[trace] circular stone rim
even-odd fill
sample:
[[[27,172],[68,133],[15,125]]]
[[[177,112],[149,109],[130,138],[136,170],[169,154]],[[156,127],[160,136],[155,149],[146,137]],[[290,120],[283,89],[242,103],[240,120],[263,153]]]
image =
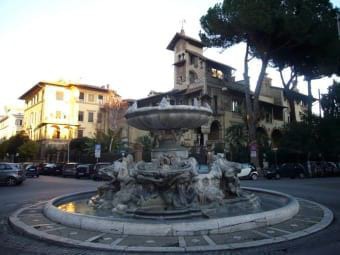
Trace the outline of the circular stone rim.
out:
[[[47,202],[43,211],[45,216],[51,220],[58,222],[67,226],[74,227],[90,231],[100,231],[105,233],[129,235],[169,236],[187,236],[199,234],[216,234],[244,230],[273,225],[287,220],[295,216],[299,211],[299,202],[294,197],[284,193],[258,188],[242,188],[245,190],[274,195],[288,199],[288,203],[282,207],[272,210],[256,213],[244,215],[218,218],[203,220],[198,220],[190,222],[168,222],[164,223],[136,222],[129,222],[121,220],[115,220],[98,216],[80,214],[78,213],[69,213],[59,209],[54,205],[61,201],[67,201],[71,198],[82,197],[94,193],[94,191],[74,193],[57,197]]]
[[[181,105],[170,105],[172,106],[164,107],[157,106],[155,107],[145,107],[139,108],[129,111],[125,114],[128,124],[133,126],[139,129],[146,130],[166,130],[188,128],[195,128],[205,124],[209,119],[212,114],[212,110],[210,108],[199,106],[200,107]],[[187,121],[184,126],[183,119]],[[184,117],[186,113],[189,118]],[[182,120],[179,123],[178,120]]]

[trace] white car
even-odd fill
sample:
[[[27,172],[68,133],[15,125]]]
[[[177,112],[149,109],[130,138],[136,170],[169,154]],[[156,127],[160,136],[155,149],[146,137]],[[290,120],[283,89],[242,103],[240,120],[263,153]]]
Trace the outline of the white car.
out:
[[[258,177],[258,173],[255,167],[250,164],[246,163],[244,163],[243,162],[241,171],[237,176],[241,179],[247,179],[256,180]]]

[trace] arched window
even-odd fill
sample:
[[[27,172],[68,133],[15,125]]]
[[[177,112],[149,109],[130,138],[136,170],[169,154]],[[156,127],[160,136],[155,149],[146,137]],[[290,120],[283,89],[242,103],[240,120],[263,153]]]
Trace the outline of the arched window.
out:
[[[53,131],[52,138],[55,139],[60,139],[60,128],[57,126],[53,126]]]
[[[210,129],[210,134],[208,136],[209,140],[219,140],[220,138],[220,129],[221,125],[220,125],[219,121],[216,120],[212,122]]]
[[[196,72],[192,71],[189,71],[189,81],[190,83],[194,83],[198,80],[198,76],[197,76]]]

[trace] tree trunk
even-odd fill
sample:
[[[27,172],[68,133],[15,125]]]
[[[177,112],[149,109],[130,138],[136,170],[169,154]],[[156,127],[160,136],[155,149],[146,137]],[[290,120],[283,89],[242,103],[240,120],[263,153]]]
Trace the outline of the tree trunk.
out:
[[[307,78],[308,92],[308,119],[310,122],[312,115],[312,106],[313,100],[311,86],[311,79],[309,78]]]
[[[289,89],[285,89],[286,98],[287,98],[290,109],[290,122],[295,123],[297,120],[296,119],[295,104],[294,99],[292,95],[290,90]]]

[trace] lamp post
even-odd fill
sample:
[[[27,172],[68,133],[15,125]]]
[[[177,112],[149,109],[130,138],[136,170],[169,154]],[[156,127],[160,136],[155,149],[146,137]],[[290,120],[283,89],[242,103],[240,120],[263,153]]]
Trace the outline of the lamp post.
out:
[[[69,140],[67,146],[67,163],[69,163],[70,153],[70,144],[71,140]]]
[[[274,151],[274,154],[275,166],[277,166],[277,152],[278,148],[275,147],[271,149]]]
[[[340,39],[340,13],[337,13],[337,24],[338,36],[339,41]]]

